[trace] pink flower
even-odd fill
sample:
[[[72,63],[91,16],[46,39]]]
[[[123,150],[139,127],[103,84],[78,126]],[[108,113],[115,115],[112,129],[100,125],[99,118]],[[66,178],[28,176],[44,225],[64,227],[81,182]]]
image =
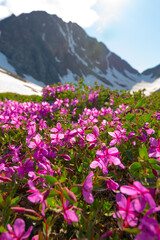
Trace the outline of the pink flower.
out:
[[[90,165],[90,168],[94,169],[98,167],[101,169],[103,170],[101,171],[105,174],[108,174],[108,170],[106,165],[104,161],[102,160],[104,159],[98,158],[97,158],[93,160]]]
[[[138,228],[143,231],[137,235],[135,239],[135,240],[139,240],[143,239],[150,240],[150,239],[155,240],[159,240],[160,238],[160,228],[158,222],[153,218],[148,217],[148,215],[150,215],[158,211],[160,211],[160,205],[159,207],[153,208],[152,208],[144,215],[142,219],[140,219],[140,224]]]
[[[67,200],[66,200],[63,206],[64,218],[69,224],[72,224],[72,222],[78,222],[79,220],[78,215],[74,212],[76,211],[70,210],[75,208],[73,207],[75,206],[69,205],[69,201]]]
[[[12,228],[10,224],[7,225],[8,231],[10,232],[3,232],[0,237],[0,240],[19,240],[28,239],[28,238],[30,235],[32,231],[33,227],[34,226],[29,227],[29,228],[26,233],[25,230],[25,221],[24,223],[23,219],[17,218],[14,223]]]
[[[115,218],[118,216],[119,218],[124,220],[124,226],[127,227],[128,225],[132,226],[132,227],[137,225],[138,219],[136,216],[137,215],[134,211],[133,201],[132,203],[129,198],[127,200],[126,198],[123,194],[119,193],[116,196],[116,201],[118,206],[117,206],[119,210],[119,211],[113,214],[114,219]]]
[[[33,141],[31,141],[28,143],[28,147],[31,148],[33,149],[31,150],[33,150],[42,146],[43,144],[42,139],[41,141],[41,136],[42,135],[38,134],[33,138]]]
[[[119,185],[118,183],[109,178],[107,178],[106,183],[108,189],[111,190],[116,191],[118,189]]]
[[[132,196],[132,198],[134,198],[133,202],[135,210],[138,212],[142,212],[145,208],[146,204],[146,202],[152,207],[156,207],[156,206],[155,202],[150,193],[149,190],[144,187],[140,182],[136,181],[134,181],[133,185],[127,186],[122,186],[120,189],[121,192],[130,196]]]
[[[112,138],[112,140],[109,145],[112,146],[116,144],[116,143],[120,145],[121,143],[122,136],[120,131],[118,130],[113,131],[115,132],[108,132],[108,133]]]
[[[62,133],[63,132],[63,128],[61,127],[61,123],[58,122],[55,128],[54,126],[50,131],[54,133],[60,133],[61,132]]]
[[[27,197],[29,201],[34,203],[38,203],[42,204],[42,213],[43,217],[45,215],[44,212],[46,205],[46,201],[45,201],[49,194],[49,190],[45,191],[47,192],[42,193],[36,188],[35,188],[33,183],[30,179],[28,182],[28,184],[31,190],[28,190],[29,193],[33,193],[31,195]]]
[[[103,151],[99,150],[97,150],[96,155],[100,158],[104,159],[105,163],[108,165],[109,162],[111,166],[113,163],[114,165],[118,165],[123,168],[125,168],[125,167],[121,162],[119,156],[120,153],[116,147],[111,147],[113,148],[104,148]]]
[[[93,129],[93,134],[91,133],[87,134],[86,139],[89,143],[90,145],[89,149],[90,147],[90,149],[96,146],[98,141],[97,137],[98,139],[99,137],[99,130],[97,126],[94,126]]]
[[[85,197],[86,202],[91,204],[92,203],[94,202],[94,197],[93,197],[91,189],[93,188],[92,180],[93,174],[92,170],[86,178],[83,184],[82,188],[82,192],[84,199]]]
[[[151,144],[149,151],[149,157],[152,158],[152,157],[159,158],[160,156],[160,139],[158,140],[155,139],[155,138],[151,138],[149,139]]]

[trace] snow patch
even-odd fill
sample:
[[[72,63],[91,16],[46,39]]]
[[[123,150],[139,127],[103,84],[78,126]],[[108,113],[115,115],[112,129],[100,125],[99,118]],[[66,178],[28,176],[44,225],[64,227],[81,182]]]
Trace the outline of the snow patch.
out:
[[[65,39],[66,39],[66,33],[65,33],[60,25],[61,24],[58,24],[59,30]]]
[[[42,40],[45,41],[45,33],[42,33]]]
[[[86,66],[88,66],[88,63],[83,60],[76,52],[75,49],[76,43],[74,41],[73,37],[73,33],[72,28],[70,31],[68,24],[66,24],[67,35],[68,37],[69,51],[71,54],[75,55],[80,62]]]
[[[100,64],[100,62],[96,60],[96,64]]]
[[[82,51],[86,51],[86,49],[82,47],[81,48]]]
[[[55,56],[55,61],[59,63],[62,62],[56,57]]]
[[[9,64],[7,58],[4,54],[0,52],[0,67],[15,74],[17,74],[15,68],[11,65]]]
[[[4,71],[0,71],[0,91],[1,93],[6,92],[11,92],[19,94],[30,95],[42,95],[42,87],[39,86],[32,83],[27,82],[18,79],[9,75]]]
[[[151,93],[156,91],[160,89],[160,78],[157,79],[152,83],[147,82],[142,80],[142,82],[136,84],[136,86],[135,84],[131,90],[132,94],[134,90],[135,91],[146,89],[144,92],[146,96],[149,96]]]
[[[98,85],[102,85],[107,88],[110,87],[108,85],[98,79],[93,75],[86,75],[88,76],[83,75],[83,77],[85,84],[86,84],[92,87],[93,87],[96,81]]]
[[[62,84],[69,83],[77,83],[76,79],[77,77],[77,81],[79,79],[77,75],[72,73],[69,68],[68,70],[67,68],[67,74],[62,77],[58,74],[60,79],[62,83]]]

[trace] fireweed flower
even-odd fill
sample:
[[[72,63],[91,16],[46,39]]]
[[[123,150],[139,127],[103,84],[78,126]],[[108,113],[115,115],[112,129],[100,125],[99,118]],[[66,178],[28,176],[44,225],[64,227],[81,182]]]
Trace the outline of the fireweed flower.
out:
[[[151,144],[149,151],[149,156],[150,158],[155,157],[156,158],[160,158],[160,139],[158,140],[157,140],[154,138],[150,138],[149,140]]]
[[[108,132],[108,133],[111,137],[112,139],[109,145],[112,146],[116,144],[116,142],[119,146],[121,143],[122,136],[120,131],[118,130],[113,131],[115,132]]]
[[[24,173],[25,174],[26,174],[30,172],[30,171],[34,171],[34,161],[32,161],[29,159],[27,159],[24,163],[20,162],[20,165],[14,168],[17,170],[18,175],[20,175],[23,180]]]
[[[91,204],[92,203],[94,202],[94,197],[93,197],[91,189],[93,188],[92,178],[94,174],[93,174],[92,170],[86,178],[84,182],[82,187],[82,191],[83,197],[84,197],[86,202]]]
[[[35,188],[33,183],[30,179],[28,182],[28,184],[31,190],[28,190],[29,193],[33,193],[31,195],[27,197],[29,201],[34,203],[38,203],[42,204],[42,213],[43,217],[45,215],[44,212],[46,205],[46,201],[45,201],[48,196],[49,192],[49,190],[45,191],[47,192],[42,193],[36,188]]]
[[[119,185],[118,183],[109,178],[107,178],[106,181],[107,188],[110,190],[116,191],[118,189]]]
[[[62,147],[63,144],[62,139],[64,138],[64,134],[62,133],[56,132],[58,133],[52,134],[50,134],[50,136],[52,140],[51,139],[51,144],[54,145],[60,144]]]
[[[99,130],[97,126],[94,126],[93,129],[93,134],[91,133],[87,134],[86,139],[88,141],[90,145],[89,149],[91,149],[96,146],[98,141],[99,135]]]
[[[28,238],[30,235],[32,231],[33,227],[34,226],[29,227],[29,228],[26,233],[25,230],[25,221],[24,223],[23,219],[17,218],[14,223],[12,228],[10,224],[7,224],[8,232],[3,232],[0,237],[0,240],[19,240],[28,239]]]
[[[144,127],[143,127],[145,131],[146,131],[148,135],[154,134],[155,132],[155,130],[148,127],[150,125],[148,124],[150,123],[146,122]]]
[[[149,211],[144,215],[142,219],[140,219],[139,230],[143,231],[141,232],[136,236],[135,240],[139,240],[144,239],[148,240],[152,239],[155,240],[159,240],[160,238],[160,227],[157,221],[153,218],[147,217],[150,215],[158,211],[160,211],[160,206],[158,207],[149,209]]]
[[[103,151],[102,151],[98,149],[96,153],[96,154],[98,157],[99,158],[103,159],[106,165],[108,165],[108,162],[110,165],[115,164],[113,165],[118,165],[122,168],[124,169],[125,167],[121,162],[119,156],[120,153],[116,147],[108,148],[104,147]]]
[[[79,220],[78,216],[75,211],[71,210],[75,208],[74,207],[73,205],[69,205],[69,201],[67,199],[63,205],[63,209],[64,219],[67,220],[67,221],[71,226],[72,222],[78,222]]]
[[[98,158],[97,158],[93,160],[90,165],[90,168],[94,169],[98,167],[101,169],[102,169],[102,171],[105,175],[108,174],[108,170],[106,165],[104,161],[102,160],[104,159]]]
[[[128,195],[131,196],[132,199],[134,199],[133,201],[134,207],[137,212],[141,212],[145,209],[146,205],[146,201],[151,207],[156,207],[155,201],[154,200],[148,189],[143,186],[142,185],[140,182],[136,181],[134,181],[133,185],[125,186],[120,187],[120,191],[123,193]]]
[[[43,143],[41,139],[41,135],[39,134],[37,134],[33,139],[33,141],[31,141],[28,143],[28,147],[32,149],[33,150],[35,150],[37,148],[41,148],[43,145]]]
[[[121,219],[123,219],[124,223],[124,227],[127,227],[128,225],[132,226],[132,227],[137,225],[138,220],[137,215],[134,211],[133,201],[132,203],[130,200],[130,198],[126,199],[126,198],[123,194],[119,193],[116,196],[116,200],[118,207],[117,205],[118,211],[112,215],[114,216],[112,217],[116,218],[117,216]]]

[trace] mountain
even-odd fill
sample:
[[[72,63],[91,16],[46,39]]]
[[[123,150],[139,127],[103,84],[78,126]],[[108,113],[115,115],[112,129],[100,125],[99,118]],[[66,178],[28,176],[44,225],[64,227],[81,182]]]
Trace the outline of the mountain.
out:
[[[42,95],[42,87],[41,87],[26,80],[17,75],[10,72],[1,68],[0,69],[0,93],[9,92],[10,92],[27,95]]]
[[[0,67],[7,68],[9,65],[12,73],[13,72],[32,82],[36,83],[42,86],[60,82],[76,82],[81,77],[83,78],[86,84],[93,85],[96,80],[98,84],[101,84],[112,89],[130,89],[137,83],[141,82],[141,76],[138,71],[131,67],[128,63],[112,52],[101,42],[87,35],[85,31],[77,24],[71,22],[67,23],[55,15],[51,15],[41,11],[35,11],[28,14],[22,14],[17,17],[13,15],[1,21],[0,22]]]
[[[146,81],[149,80],[147,81],[152,82],[157,79],[160,78],[160,64],[152,68],[146,70],[142,72],[142,75],[145,80],[146,78]]]

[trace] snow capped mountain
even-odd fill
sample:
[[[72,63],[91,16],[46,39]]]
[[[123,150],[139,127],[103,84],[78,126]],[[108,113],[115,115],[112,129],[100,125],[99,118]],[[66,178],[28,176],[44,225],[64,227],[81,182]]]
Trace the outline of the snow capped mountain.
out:
[[[115,54],[110,51],[102,42],[98,42],[95,38],[89,37],[83,29],[75,23],[70,22],[66,23],[55,15],[50,15],[45,12],[38,11],[28,14],[22,14],[17,17],[13,15],[10,17],[0,21],[0,29],[1,33],[0,40],[0,66],[4,68],[5,62],[6,60],[10,65],[10,71],[15,73],[30,81],[37,83],[41,86],[54,83],[70,81],[75,82],[82,77],[87,84],[93,85],[95,81],[103,85],[112,89],[129,89],[136,83],[140,81],[140,74],[125,61]]]
[[[55,15],[50,15],[45,12],[40,11],[36,11],[28,14],[22,14],[17,17],[13,15],[1,21],[0,22],[0,66],[10,71],[19,75],[28,80],[41,86],[43,86],[60,82],[77,82],[78,79],[82,77],[85,83],[92,86],[96,80],[96,82],[112,89],[131,89],[143,80],[150,82],[150,75],[145,73],[141,74],[118,56],[109,50],[102,42],[98,42],[95,38],[88,36],[84,30],[78,25],[72,22],[66,23]]]

